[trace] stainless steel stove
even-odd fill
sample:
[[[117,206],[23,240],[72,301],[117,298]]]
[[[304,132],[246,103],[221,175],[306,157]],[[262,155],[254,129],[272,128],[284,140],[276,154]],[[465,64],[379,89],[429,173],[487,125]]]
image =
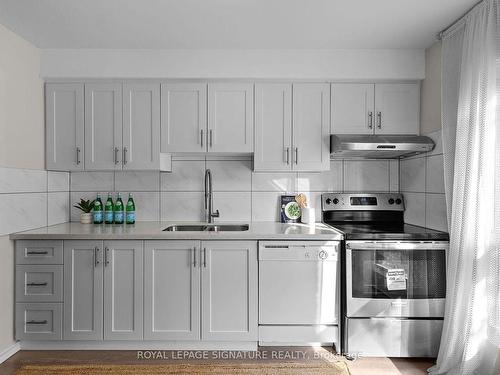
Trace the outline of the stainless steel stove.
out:
[[[342,232],[344,237],[341,255],[341,279],[342,349],[344,353],[369,356],[436,357],[439,346],[445,299],[446,254],[449,246],[449,237],[446,233],[404,223],[405,204],[403,195],[395,193],[329,193],[322,195],[323,222]]]

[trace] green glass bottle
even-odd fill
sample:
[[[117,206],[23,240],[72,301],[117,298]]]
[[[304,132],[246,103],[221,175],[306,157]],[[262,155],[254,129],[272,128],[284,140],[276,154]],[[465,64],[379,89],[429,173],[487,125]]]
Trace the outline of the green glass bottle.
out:
[[[94,203],[93,214],[93,220],[94,224],[102,224],[103,222],[103,207],[100,195],[98,192],[96,199]]]
[[[124,207],[123,202],[121,197],[121,193],[118,193],[117,198],[115,202],[113,211],[114,215],[114,223],[117,224],[123,224],[124,222]]]
[[[126,206],[126,224],[134,224],[136,219],[135,204],[134,200],[133,199],[132,193],[129,193],[129,197]]]
[[[108,197],[104,208],[104,220],[106,224],[112,224],[114,220],[114,217],[113,212],[114,206],[113,202],[112,195],[111,193],[108,193]]]

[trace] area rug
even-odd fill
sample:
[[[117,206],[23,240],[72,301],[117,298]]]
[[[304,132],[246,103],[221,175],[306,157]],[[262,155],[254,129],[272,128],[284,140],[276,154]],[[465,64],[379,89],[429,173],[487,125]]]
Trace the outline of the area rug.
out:
[[[300,375],[304,374],[319,375],[348,375],[350,374],[346,364],[340,361],[329,363],[272,363],[238,364],[176,364],[154,365],[26,365],[20,368],[15,375],[143,375],[200,374],[219,375],[232,374],[255,375],[259,374],[272,375]]]

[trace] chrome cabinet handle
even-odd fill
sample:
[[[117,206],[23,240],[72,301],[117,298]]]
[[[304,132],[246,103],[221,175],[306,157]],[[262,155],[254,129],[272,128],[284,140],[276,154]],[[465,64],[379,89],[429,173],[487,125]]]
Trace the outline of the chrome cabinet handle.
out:
[[[28,250],[27,255],[47,255],[48,253],[48,251],[29,251]]]
[[[192,250],[193,267],[194,268],[196,268],[197,263],[196,254],[196,250],[197,250],[195,246]]]
[[[109,248],[107,247],[105,247],[104,258],[105,256],[104,260],[104,264],[105,266],[109,265],[109,257],[108,259]]]
[[[201,147],[202,149],[204,145],[203,144],[203,139],[204,131],[202,128],[200,131],[200,139]]]
[[[43,325],[47,324],[47,320],[38,321],[34,320],[29,320],[31,321],[27,321],[26,324],[35,325]]]
[[[98,258],[98,254],[99,248],[96,246],[94,249],[94,266],[97,267],[100,262],[99,262]]]
[[[30,282],[32,283],[27,283],[26,286],[46,286],[47,284],[47,282],[43,282],[39,283],[35,282]]]
[[[382,114],[379,110],[379,112],[377,112],[377,123],[378,121],[377,128],[380,129],[381,129],[382,125]]]
[[[81,162],[80,159],[80,155],[81,151],[79,147],[76,147],[76,163],[78,166]]]
[[[117,164],[119,163],[118,156],[119,149],[120,148],[116,147],[114,149],[114,163]]]
[[[287,147],[285,149],[285,160],[287,165],[291,164],[290,163],[289,156],[290,158],[290,152],[289,154],[290,149],[291,148]]]
[[[373,129],[373,113],[374,112],[370,111],[368,113],[368,127],[369,129]]]
[[[206,268],[206,248],[204,248],[203,251],[203,267]]]
[[[298,162],[298,147],[296,147],[295,150],[295,163],[297,166]]]
[[[209,145],[212,149],[213,141],[213,132],[211,128],[209,131]]]
[[[127,164],[127,154],[128,150],[127,147],[124,147],[123,150],[123,163],[124,165]]]

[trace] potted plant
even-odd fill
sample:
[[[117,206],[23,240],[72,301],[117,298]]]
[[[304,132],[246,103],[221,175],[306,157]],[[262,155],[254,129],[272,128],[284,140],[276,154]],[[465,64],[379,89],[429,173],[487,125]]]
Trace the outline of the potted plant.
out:
[[[92,211],[94,207],[95,200],[89,201],[91,200],[85,200],[82,198],[79,203],[77,203],[74,207],[82,211],[80,215],[80,220],[82,224],[91,224],[93,221],[93,216]]]

